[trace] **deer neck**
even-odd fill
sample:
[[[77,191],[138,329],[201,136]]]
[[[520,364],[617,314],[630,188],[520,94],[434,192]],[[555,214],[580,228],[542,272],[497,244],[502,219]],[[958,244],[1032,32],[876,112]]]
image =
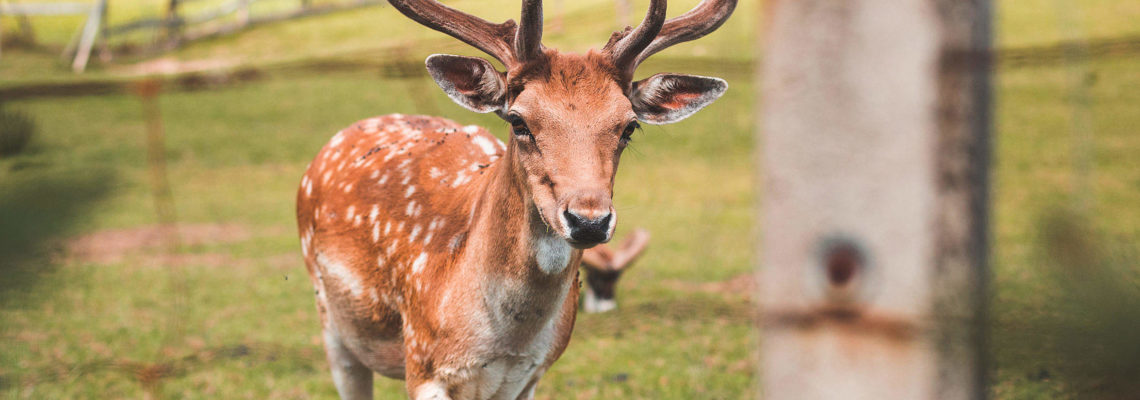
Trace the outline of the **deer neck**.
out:
[[[503,158],[489,168],[481,193],[478,194],[472,219],[471,237],[486,239],[481,243],[473,243],[478,266],[487,269],[487,276],[520,280],[534,284],[564,282],[575,269],[570,267],[580,258],[581,251],[573,248],[546,225],[531,197],[525,175],[515,156],[512,146]]]

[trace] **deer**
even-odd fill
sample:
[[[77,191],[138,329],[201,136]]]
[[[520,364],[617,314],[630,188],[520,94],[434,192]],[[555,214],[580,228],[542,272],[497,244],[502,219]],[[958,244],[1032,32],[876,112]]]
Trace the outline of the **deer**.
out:
[[[647,247],[650,235],[646,230],[638,228],[634,230],[616,249],[602,244],[582,252],[581,264],[586,273],[585,282],[585,292],[582,297],[582,310],[588,313],[603,313],[616,309],[616,285],[621,276],[628,270]]]
[[[701,38],[721,26],[735,8],[735,0],[705,0],[682,15],[666,20],[666,0],[652,0],[643,22],[614,33],[602,49],[580,53],[560,52],[542,45],[542,1],[523,0],[519,22],[492,23],[432,0],[389,0],[394,8],[419,24],[451,36],[491,56],[504,66],[501,72],[485,58],[435,54],[425,60],[428,73],[449,98],[470,111],[495,114],[509,125],[508,143],[501,142],[486,129],[438,117],[395,114],[363,119],[336,133],[317,154],[300,179],[296,211],[301,250],[315,294],[325,352],[337,392],[342,399],[372,399],[374,373],[403,381],[409,399],[532,399],[537,382],[566,349],[576,317],[579,285],[578,271],[583,251],[612,239],[618,217],[612,203],[615,174],[621,155],[641,123],[668,124],[688,117],[726,93],[727,83],[720,78],[661,73],[634,82],[635,68],[649,56],[675,44]]]

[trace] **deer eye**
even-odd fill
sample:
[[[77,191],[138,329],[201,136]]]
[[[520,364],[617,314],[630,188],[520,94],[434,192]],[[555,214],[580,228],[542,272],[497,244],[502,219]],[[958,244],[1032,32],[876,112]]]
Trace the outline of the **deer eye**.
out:
[[[633,132],[641,127],[637,121],[633,121],[628,124],[625,128],[621,137],[621,142],[623,145],[626,144],[632,140],[632,136]]]
[[[511,124],[512,132],[514,135],[522,137],[533,137],[531,132],[521,117],[512,114],[508,116],[508,122]]]

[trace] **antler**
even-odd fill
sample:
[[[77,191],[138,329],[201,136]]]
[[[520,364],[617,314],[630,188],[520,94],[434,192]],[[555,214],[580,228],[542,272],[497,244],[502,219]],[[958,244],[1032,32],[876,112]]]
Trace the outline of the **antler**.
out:
[[[683,15],[663,22],[666,6],[666,0],[653,0],[645,20],[637,29],[631,32],[628,28],[622,32],[615,32],[604,49],[610,53],[615,65],[627,80],[632,79],[633,73],[637,66],[648,57],[664,49],[676,44],[697,39],[714,31],[722,25],[732,13],[736,5],[736,0],[705,0]]]
[[[389,3],[407,17],[423,25],[456,38],[494,57],[508,67],[534,58],[541,54],[542,14],[541,0],[524,0],[521,19],[521,27],[512,20],[508,20],[500,24],[493,23],[444,5],[434,0],[389,0]]]
[[[602,51],[608,53],[621,74],[628,79],[632,78],[633,71],[636,67],[638,55],[654,40],[662,29],[665,20],[667,5],[666,0],[652,0],[645,18],[638,27],[631,30],[628,26],[623,32],[615,32]]]
[[[537,59],[541,57],[541,41],[543,25],[543,17],[542,4],[541,0],[524,0],[520,19],[521,23],[516,34],[514,43],[516,56],[521,61],[525,61]]]

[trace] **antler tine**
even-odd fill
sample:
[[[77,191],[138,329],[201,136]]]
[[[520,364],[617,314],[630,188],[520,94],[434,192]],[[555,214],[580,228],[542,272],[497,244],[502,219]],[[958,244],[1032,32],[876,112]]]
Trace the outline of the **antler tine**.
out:
[[[615,65],[626,79],[631,79],[640,53],[651,43],[661,30],[665,21],[667,5],[666,0],[652,0],[645,18],[639,26],[631,31],[626,27],[628,33],[618,39],[621,33],[617,33],[606,46],[604,50],[608,51]]]
[[[542,0],[524,0],[523,3],[519,26],[516,34],[514,43],[516,56],[519,61],[524,61],[536,59],[541,56],[541,43],[543,24]]]
[[[444,5],[434,0],[389,0],[390,4],[404,15],[421,24],[456,38],[494,57],[504,64],[509,66],[517,61],[514,53],[513,42],[518,27],[512,19],[500,24],[493,23]]]
[[[634,68],[648,57],[658,52],[676,44],[700,38],[716,30],[727,20],[734,10],[737,0],[705,0],[681,16],[667,20],[658,34],[652,42],[639,53],[634,64]]]

